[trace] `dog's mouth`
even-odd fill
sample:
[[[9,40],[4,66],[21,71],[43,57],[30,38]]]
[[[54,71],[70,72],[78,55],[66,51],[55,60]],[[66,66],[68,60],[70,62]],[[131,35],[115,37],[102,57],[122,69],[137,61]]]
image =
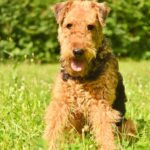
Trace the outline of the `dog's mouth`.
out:
[[[71,61],[71,69],[76,72],[82,72],[85,68],[85,61],[81,60],[79,60],[75,59]]]

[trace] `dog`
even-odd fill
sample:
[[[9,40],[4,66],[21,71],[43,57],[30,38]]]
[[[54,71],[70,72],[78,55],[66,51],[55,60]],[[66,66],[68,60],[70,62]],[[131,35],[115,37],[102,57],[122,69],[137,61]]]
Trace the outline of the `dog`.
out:
[[[70,0],[56,4],[53,8],[59,28],[58,31],[58,39],[60,43],[61,50],[60,51],[60,57],[61,67],[60,72],[57,77],[53,91],[52,100],[45,114],[46,127],[44,133],[44,138],[48,141],[50,150],[57,149],[56,142],[60,135],[69,130],[73,129],[80,134],[82,134],[84,127],[87,126],[94,136],[98,145],[98,149],[107,150],[112,150],[117,149],[114,140],[114,130],[116,125],[120,131],[122,126],[127,127],[129,132],[133,132],[136,130],[133,126],[132,121],[124,119],[126,96],[122,76],[119,71],[118,62],[112,51],[109,43],[102,32],[105,24],[105,20],[110,10],[108,6],[104,3],[100,3],[93,1]]]

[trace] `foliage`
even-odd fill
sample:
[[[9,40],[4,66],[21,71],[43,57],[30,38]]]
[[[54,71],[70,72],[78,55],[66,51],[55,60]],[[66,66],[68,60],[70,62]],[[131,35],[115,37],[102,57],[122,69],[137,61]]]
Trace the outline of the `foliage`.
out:
[[[30,65],[26,64],[18,64],[20,65],[9,64],[1,65],[0,74],[0,140],[0,150],[32,150],[36,149],[47,150],[44,147],[44,143],[42,139],[42,135],[44,128],[43,118],[45,110],[50,100],[50,89],[52,89],[52,84],[55,78],[58,69],[58,65],[42,65],[31,63]],[[150,86],[149,77],[150,67],[150,62],[144,61],[140,63],[135,62],[131,61],[120,61],[120,68],[124,78],[124,82],[126,87],[126,93],[128,98],[127,107],[127,111],[126,116],[134,120],[138,128],[135,142],[131,143],[122,139],[122,142],[117,142],[119,149],[124,150],[149,150],[150,140],[150,117],[149,113],[150,107],[150,91],[149,93]],[[75,140],[70,140],[71,142],[65,144],[65,150],[96,150],[92,138],[82,136],[82,138],[76,137],[76,139],[74,134],[70,136]]]
[[[57,49],[58,45],[56,38],[56,25],[55,20],[51,12],[50,7],[50,6],[43,3],[30,2],[30,0],[3,0],[5,1],[1,1],[0,8],[0,35],[1,39],[0,43],[1,55],[1,59],[10,57],[20,59],[26,58],[30,58],[31,60],[35,60],[45,62],[49,62],[56,58]]]
[[[57,39],[57,27],[55,19],[50,7],[52,3],[54,3],[61,0],[54,0],[56,1],[48,0],[42,0],[44,1],[36,0],[0,0],[0,60],[2,61],[5,59],[11,58],[19,60],[30,59],[28,60],[39,62],[51,62],[58,59],[59,45]],[[150,18],[149,20],[150,12],[150,5],[149,1],[145,0],[116,0],[105,0],[109,3],[112,10],[107,20],[107,25],[105,29],[106,36],[111,39],[114,52],[119,56],[129,56],[134,58],[138,58],[149,59],[150,57],[150,39]]]
[[[112,42],[113,48],[116,54],[122,56],[129,56],[135,58],[137,58],[150,59],[150,8],[150,2],[146,0],[115,0],[107,0],[108,4],[109,3],[112,10],[107,21],[106,35],[112,40]]]

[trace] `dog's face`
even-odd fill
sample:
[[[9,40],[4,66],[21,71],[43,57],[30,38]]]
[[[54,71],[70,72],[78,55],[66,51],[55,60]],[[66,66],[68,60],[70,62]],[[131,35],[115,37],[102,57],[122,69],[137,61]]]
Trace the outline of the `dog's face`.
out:
[[[103,36],[102,32],[102,28],[104,24],[105,17],[106,17],[109,11],[108,7],[106,7],[104,3],[100,3],[89,1],[69,1],[61,3],[55,5],[54,8],[57,20],[59,24],[58,37],[61,47],[61,56],[60,58],[65,71],[71,75],[76,76],[81,76],[81,77],[85,76],[88,72],[90,67],[90,63],[92,59],[96,57],[97,53],[98,50],[101,45]]]

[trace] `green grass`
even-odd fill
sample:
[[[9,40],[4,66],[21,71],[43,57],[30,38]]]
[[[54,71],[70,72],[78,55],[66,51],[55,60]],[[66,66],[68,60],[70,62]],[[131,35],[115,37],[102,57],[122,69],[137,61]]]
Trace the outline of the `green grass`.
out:
[[[0,150],[29,150],[44,149],[44,143],[41,136],[43,131],[44,126],[43,119],[44,112],[50,100],[50,96],[52,85],[59,67],[57,64],[51,65],[20,64],[16,65],[12,64],[0,64]],[[127,106],[127,111],[126,116],[132,118],[138,126],[138,131],[137,138],[136,142],[130,143],[124,139],[122,143],[118,142],[118,146],[122,150],[150,150],[150,84],[150,62],[143,61],[139,62],[129,61],[120,61],[120,69],[124,77],[124,82],[126,87],[126,91],[128,99]],[[68,145],[66,144],[64,150],[95,150],[94,145],[91,138],[81,138],[83,139],[76,138],[74,143]]]

